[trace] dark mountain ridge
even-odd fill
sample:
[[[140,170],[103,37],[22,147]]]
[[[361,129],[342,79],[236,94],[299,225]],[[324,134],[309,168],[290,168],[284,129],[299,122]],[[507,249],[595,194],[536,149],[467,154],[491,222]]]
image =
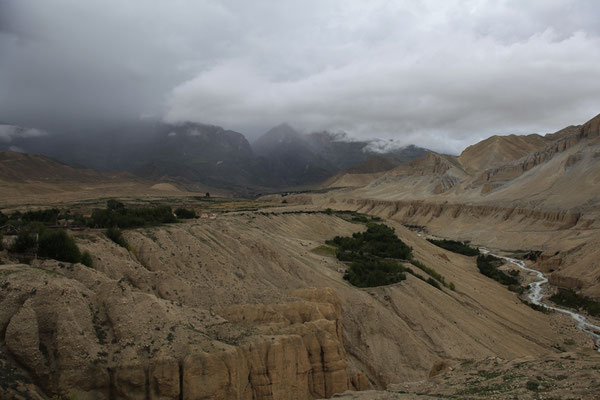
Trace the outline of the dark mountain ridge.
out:
[[[369,150],[368,141],[354,141],[339,133],[319,132],[303,135],[286,123],[272,128],[251,145],[243,134],[212,125],[192,123],[172,124],[156,121],[144,120],[138,122],[101,128],[92,128],[85,132],[73,132],[54,133],[38,136],[15,136],[0,144],[0,149],[16,148],[27,153],[42,154],[71,165],[77,165],[103,172],[128,171],[148,180],[178,182],[192,190],[197,184],[228,189],[243,195],[248,195],[276,190],[303,189],[318,185],[337,173],[363,163],[378,153]],[[409,161],[426,154],[427,150],[412,146],[386,153],[389,157],[402,161]]]

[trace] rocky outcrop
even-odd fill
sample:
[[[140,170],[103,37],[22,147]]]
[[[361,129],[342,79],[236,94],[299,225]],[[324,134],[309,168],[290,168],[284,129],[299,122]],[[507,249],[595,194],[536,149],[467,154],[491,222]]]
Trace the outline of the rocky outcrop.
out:
[[[49,261],[40,266],[6,265],[0,267],[0,326],[4,335],[0,350],[22,375],[15,374],[14,382],[2,382],[0,390],[23,386],[24,376],[29,375],[47,394],[69,396],[73,393],[81,400],[121,399],[138,400],[216,399],[283,400],[325,398],[352,388],[342,336],[341,303],[332,289],[307,289],[290,292],[290,301],[270,304],[241,304],[228,306],[209,313],[199,309],[189,309],[138,291],[121,281],[109,280],[81,265],[68,265]],[[365,379],[355,378],[362,388]],[[92,293],[81,281],[94,288]]]
[[[516,178],[531,169],[550,160],[556,155],[565,151],[571,148],[585,139],[590,139],[600,136],[600,114],[583,125],[569,130],[570,134],[558,135],[556,139],[543,149],[530,154],[516,161],[495,168],[487,169],[474,181],[473,185],[485,185],[483,193],[488,192],[492,187],[490,184],[496,183],[497,185]],[[578,160],[570,159],[567,164],[571,165]]]

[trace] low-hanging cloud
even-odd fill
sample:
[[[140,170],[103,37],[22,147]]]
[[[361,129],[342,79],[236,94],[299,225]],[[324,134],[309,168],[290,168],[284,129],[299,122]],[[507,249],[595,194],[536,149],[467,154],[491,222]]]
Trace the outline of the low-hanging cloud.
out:
[[[0,124],[0,142],[10,143],[18,139],[23,139],[43,136],[47,135],[47,132],[38,129],[32,128],[24,128],[17,126],[2,124]]]
[[[324,130],[345,131],[350,137],[384,139],[398,145],[412,143],[455,154],[466,146],[491,134],[547,132],[584,121],[600,112],[600,27],[594,17],[600,14],[600,5],[593,0],[486,1],[482,0],[347,1],[337,0],[277,1],[206,0],[192,1],[49,0],[42,3],[31,0],[7,0],[4,15],[11,16],[0,22],[0,50],[11,56],[0,61],[0,84],[9,89],[0,100],[1,120],[63,120],[80,116],[111,118],[146,115],[162,116],[171,123],[188,121],[214,124],[255,136],[284,121],[304,131]]]

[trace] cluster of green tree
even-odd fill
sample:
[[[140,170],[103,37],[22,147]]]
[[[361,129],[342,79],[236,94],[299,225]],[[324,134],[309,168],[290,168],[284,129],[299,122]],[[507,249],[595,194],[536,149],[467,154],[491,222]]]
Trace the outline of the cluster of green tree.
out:
[[[123,228],[134,228],[176,222],[177,218],[173,213],[171,207],[167,206],[129,208],[119,201],[113,200],[108,200],[106,209],[94,209],[87,225],[94,228],[110,228],[114,227]]]
[[[585,310],[589,315],[596,317],[600,316],[600,302],[594,300],[588,297],[581,295],[570,289],[559,289],[557,293],[553,294],[550,298],[550,300],[559,305],[572,308]]]
[[[174,212],[178,219],[193,219],[198,217],[193,209],[177,208]]]
[[[44,227],[56,226],[60,220],[69,220],[73,225],[80,226],[86,226],[87,222],[85,218],[81,214],[77,213],[72,214],[70,210],[62,211],[53,207],[53,209],[39,210],[23,212],[16,211],[9,215],[6,215],[0,212],[0,228],[4,228],[6,232],[14,231],[18,232],[22,230],[38,230]]]
[[[359,287],[369,287],[387,285],[406,279],[407,272],[439,289],[443,285],[455,290],[453,282],[447,285],[443,276],[433,269],[414,259],[412,255],[412,249],[397,237],[394,229],[386,225],[367,222],[367,228],[365,232],[355,233],[350,237],[343,237],[337,236],[325,243],[336,248],[336,256],[340,261],[349,262],[348,271],[344,277],[352,284]],[[397,261],[398,259],[408,260],[415,266],[428,274],[430,278],[425,278]]]
[[[21,253],[35,255],[39,257],[55,259],[55,260],[74,263],[81,263],[91,268],[93,262],[90,253],[86,251],[81,252],[73,238],[63,229],[53,230],[42,227],[38,230],[22,229],[18,234],[9,251],[16,253]]]
[[[482,274],[495,280],[504,285],[510,286],[511,285],[519,285],[518,279],[512,276],[506,274],[497,268],[503,264],[503,260],[499,258],[492,255],[479,255],[477,258],[477,266],[479,270]]]
[[[463,242],[452,240],[448,240],[444,239],[440,240],[430,239],[426,239],[431,243],[437,246],[452,252],[462,254],[468,256],[476,256],[480,254],[480,251],[476,248],[471,247],[467,242]]]
[[[369,287],[387,285],[406,279],[406,268],[396,261],[387,258],[406,259],[411,257],[411,249],[395,235],[394,229],[383,224],[367,223],[367,231],[355,233],[350,237],[337,236],[325,243],[336,247],[336,256],[339,260],[349,262],[348,271],[344,277],[353,285],[359,287]]]
[[[349,266],[348,271],[343,278],[347,280],[353,285],[359,287],[371,287],[387,285],[399,282],[406,279],[405,268],[397,262],[392,260],[386,260],[374,257],[363,256],[361,259],[352,261]]]
[[[350,261],[366,254],[377,257],[384,258],[409,259],[413,256],[411,248],[399,239],[396,235],[394,229],[383,224],[367,223],[367,231],[354,233],[351,237],[343,237],[337,236],[332,240],[327,241],[326,243],[337,247],[340,255],[338,258],[344,261]]]

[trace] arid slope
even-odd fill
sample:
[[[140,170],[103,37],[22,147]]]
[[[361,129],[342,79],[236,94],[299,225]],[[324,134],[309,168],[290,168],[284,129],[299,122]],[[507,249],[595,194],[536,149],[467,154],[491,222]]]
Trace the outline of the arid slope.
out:
[[[80,399],[107,398],[111,392],[130,399],[150,393],[160,399],[212,398],[301,399],[325,397],[352,388],[384,388],[393,383],[423,379],[440,360],[482,359],[495,355],[506,359],[555,353],[554,346],[579,335],[575,329],[557,331],[555,318],[528,308],[511,292],[477,272],[474,259],[443,251],[392,221],[400,237],[414,248],[415,257],[456,284],[456,291],[438,289],[411,276],[395,285],[369,289],[354,288],[342,279],[343,265],[334,258],[314,254],[311,250],[335,235],[348,235],[365,227],[323,213],[299,213],[280,214],[244,213],[208,220],[126,232],[132,252],[112,244],[101,232],[85,231],[77,235],[79,245],[93,254],[94,267],[39,260],[30,266],[11,263],[6,257],[0,269],[0,322],[3,334],[2,352],[9,356],[2,370],[6,376],[26,375],[47,394],[77,393]]]

